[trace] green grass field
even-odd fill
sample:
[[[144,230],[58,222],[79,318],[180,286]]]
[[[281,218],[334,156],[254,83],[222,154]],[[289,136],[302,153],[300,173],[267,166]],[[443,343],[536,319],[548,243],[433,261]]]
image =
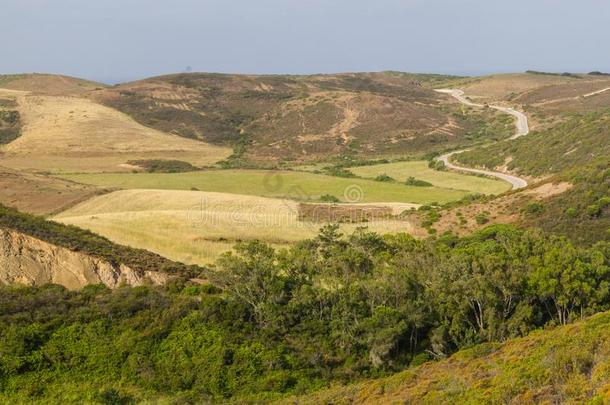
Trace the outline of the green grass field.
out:
[[[342,178],[303,172],[251,170],[210,170],[208,171],[171,174],[159,173],[70,174],[63,177],[77,182],[107,187],[115,187],[125,189],[139,189],[196,190],[289,199],[302,201],[307,200],[318,200],[322,195],[329,194],[335,196],[344,202],[405,202],[419,204],[427,204],[433,202],[444,203],[457,200],[467,195],[468,191],[434,187],[415,187],[397,183],[387,183],[364,179]]]
[[[488,178],[462,174],[456,172],[446,171],[439,171],[428,168],[428,161],[406,161],[366,166],[362,166],[349,168],[349,170],[358,176],[368,178],[373,178],[381,174],[386,174],[391,177],[400,182],[404,182],[408,177],[413,177],[417,179],[426,181],[437,187],[450,189],[461,190],[486,194],[498,194],[510,190],[510,185],[505,182]]]

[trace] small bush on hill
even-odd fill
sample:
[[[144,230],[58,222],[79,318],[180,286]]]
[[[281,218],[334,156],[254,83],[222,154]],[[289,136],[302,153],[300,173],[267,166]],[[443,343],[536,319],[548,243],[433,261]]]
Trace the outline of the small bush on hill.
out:
[[[374,179],[375,181],[384,182],[394,182],[395,180],[395,179],[384,173],[379,175]]]
[[[415,177],[410,177],[406,180],[405,184],[410,186],[423,187],[431,187],[434,186],[430,183],[426,181],[414,178]]]
[[[153,159],[151,160],[132,160],[127,162],[128,164],[138,166],[144,168],[147,172],[154,173],[176,173],[196,171],[200,169],[187,162],[176,160],[169,160]]]

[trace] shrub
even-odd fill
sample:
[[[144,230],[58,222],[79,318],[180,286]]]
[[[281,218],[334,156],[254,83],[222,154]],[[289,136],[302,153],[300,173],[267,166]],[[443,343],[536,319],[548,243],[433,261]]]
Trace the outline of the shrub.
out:
[[[200,169],[187,162],[176,160],[172,160],[153,159],[149,160],[131,160],[126,163],[144,168],[147,172],[154,173],[180,173],[185,172],[196,171]]]
[[[593,204],[588,206],[586,211],[588,216],[592,218],[599,217],[599,216],[601,213],[601,209],[600,205],[596,204]]]
[[[525,208],[525,212],[531,214],[536,214],[540,213],[544,211],[544,206],[542,203],[538,202],[530,202]]]
[[[336,197],[336,196],[328,194],[327,194],[320,196],[320,200],[324,202],[333,203],[337,203],[341,201]]]
[[[489,222],[489,219],[486,214],[482,213],[479,213],[475,218],[477,224],[481,225],[485,224]]]
[[[411,176],[406,180],[405,184],[409,186],[424,187],[430,187],[434,186],[432,184],[428,182],[423,180],[417,179]]]
[[[375,181],[384,182],[393,182],[396,180],[384,173],[379,175],[374,179]]]

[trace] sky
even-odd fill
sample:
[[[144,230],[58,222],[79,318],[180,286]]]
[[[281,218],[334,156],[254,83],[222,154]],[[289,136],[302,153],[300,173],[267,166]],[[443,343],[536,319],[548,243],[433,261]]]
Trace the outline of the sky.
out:
[[[528,69],[561,72],[610,71],[610,0],[228,0],[0,0],[0,73],[58,73],[109,83],[133,80],[162,74],[189,71],[203,72],[296,74],[394,70],[411,72],[474,75],[524,71]]]

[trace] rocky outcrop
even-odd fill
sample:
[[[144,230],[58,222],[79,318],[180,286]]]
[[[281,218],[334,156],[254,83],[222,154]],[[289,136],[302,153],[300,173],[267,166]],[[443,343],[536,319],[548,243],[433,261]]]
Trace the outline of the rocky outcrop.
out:
[[[169,276],[163,273],[150,271],[138,272],[124,265],[114,265],[104,260],[79,252],[69,250],[12,230],[0,229],[0,284],[20,284],[32,286],[41,285],[52,283],[62,285],[69,289],[78,289],[90,284],[104,284],[112,289],[122,285],[136,286],[146,284],[163,284],[168,280]]]

